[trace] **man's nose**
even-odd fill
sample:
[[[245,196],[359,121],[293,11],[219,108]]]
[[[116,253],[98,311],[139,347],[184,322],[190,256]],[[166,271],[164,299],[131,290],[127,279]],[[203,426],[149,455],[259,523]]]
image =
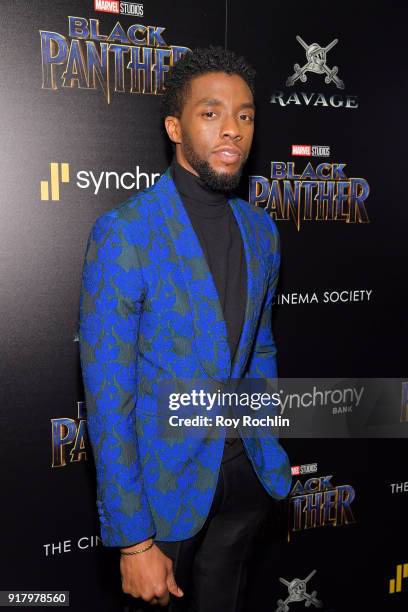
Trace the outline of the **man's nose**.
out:
[[[235,140],[241,140],[242,136],[239,123],[236,118],[231,116],[227,116],[224,121],[221,127],[221,135],[223,138],[228,137]]]

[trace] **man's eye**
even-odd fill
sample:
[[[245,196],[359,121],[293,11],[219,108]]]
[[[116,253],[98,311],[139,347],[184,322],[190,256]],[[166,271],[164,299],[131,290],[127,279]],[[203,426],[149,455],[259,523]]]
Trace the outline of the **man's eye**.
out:
[[[252,115],[246,114],[241,114],[240,117],[242,120],[247,121],[254,121],[254,117]]]
[[[215,112],[211,111],[207,111],[203,113],[202,112],[202,116],[204,116],[210,118],[214,117],[215,116]]]

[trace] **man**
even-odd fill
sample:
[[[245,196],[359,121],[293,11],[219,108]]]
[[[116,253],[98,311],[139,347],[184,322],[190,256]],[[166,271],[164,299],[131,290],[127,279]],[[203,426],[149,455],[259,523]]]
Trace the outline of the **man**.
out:
[[[164,380],[197,379],[215,380],[276,377],[276,349],[271,328],[271,310],[279,269],[279,241],[276,227],[266,212],[232,196],[251,148],[254,127],[253,70],[244,59],[220,48],[198,49],[179,60],[167,80],[163,103],[165,129],[175,148],[175,159],[154,187],[140,193],[98,219],[89,238],[83,277],[80,332],[81,356],[88,415],[88,428],[97,470],[97,499],[103,545],[120,547],[123,591],[150,604],[170,605],[171,610],[236,612],[243,609],[246,580],[246,562],[255,536],[273,501],[285,498],[291,485],[290,462],[275,436],[235,438],[223,429],[214,437],[179,434],[177,440],[165,440],[159,435],[164,416],[158,409],[159,383]]]

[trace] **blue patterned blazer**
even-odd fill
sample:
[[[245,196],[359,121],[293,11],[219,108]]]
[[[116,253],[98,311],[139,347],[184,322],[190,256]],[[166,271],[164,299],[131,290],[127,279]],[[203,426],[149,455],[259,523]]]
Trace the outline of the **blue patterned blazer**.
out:
[[[131,197],[122,205],[102,215],[93,226],[88,242],[83,273],[80,309],[80,351],[87,411],[88,432],[95,459],[97,478],[97,501],[103,545],[108,546],[127,546],[154,536],[157,540],[172,541],[186,539],[197,533],[206,520],[214,494],[224,447],[225,429],[216,437],[182,437],[165,442],[158,434],[160,416],[157,406],[157,385],[160,380],[183,378],[221,380],[227,378],[272,378],[276,376],[276,350],[271,327],[272,300],[277,283],[279,266],[279,238],[275,224],[265,211],[237,198],[231,198],[229,202],[241,231],[247,266],[247,298],[244,323],[238,347],[232,363],[227,338],[227,330],[216,288],[200,244],[168,169],[153,187]],[[250,437],[241,434],[249,458],[266,491],[277,500],[286,497],[291,485],[290,463],[276,436]]]

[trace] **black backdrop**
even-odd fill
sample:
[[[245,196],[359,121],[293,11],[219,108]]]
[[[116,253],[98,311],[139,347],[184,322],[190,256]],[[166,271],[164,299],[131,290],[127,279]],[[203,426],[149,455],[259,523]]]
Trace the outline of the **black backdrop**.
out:
[[[271,185],[271,162],[295,163],[296,172],[301,174],[307,163],[343,164],[346,176],[363,178],[370,191],[364,203],[369,223],[302,219],[298,228],[292,218],[277,221],[282,243],[282,266],[274,324],[279,353],[279,373],[286,377],[407,377],[406,266],[406,225],[408,218],[404,189],[405,103],[407,58],[402,3],[390,2],[331,5],[318,1],[312,5],[284,2],[200,2],[147,0],[142,18],[95,11],[93,1],[18,1],[2,5],[1,100],[1,251],[2,425],[2,571],[0,589],[70,590],[72,610],[120,610],[125,603],[120,593],[117,552],[103,548],[98,538],[93,461],[86,437],[86,416],[79,367],[77,334],[80,278],[86,239],[96,216],[122,202],[132,191],[114,183],[130,184],[132,173],[160,174],[169,164],[169,152],[158,118],[160,95],[131,93],[127,71],[124,92],[114,92],[114,61],[110,61],[110,104],[98,83],[96,89],[62,86],[63,64],[55,66],[55,89],[43,88],[41,30],[65,37],[69,50],[68,16],[100,20],[99,34],[108,35],[118,20],[125,30],[134,23],[162,27],[166,45],[190,47],[222,44],[245,55],[257,69],[257,133],[240,194],[248,199],[249,183],[263,176],[263,185]],[[316,590],[325,610],[339,611],[362,609],[403,610],[407,607],[408,581],[405,577],[390,594],[390,582],[408,562],[406,515],[408,502],[405,440],[284,440],[293,466],[313,465],[309,474],[294,475],[293,484],[301,483],[282,507],[279,524],[272,520],[260,537],[261,552],[252,561],[253,585],[247,609],[268,612],[277,608],[277,600],[287,598],[288,590],[277,578],[304,578],[315,569],[307,591]],[[337,524],[294,530],[294,511],[299,491],[309,478],[331,476],[331,487],[349,486],[352,493],[351,514],[338,513]],[[307,54],[295,37],[323,46],[339,39],[327,53],[327,68],[337,67],[344,89],[309,70],[306,81],[286,85],[295,63],[304,66]],[[51,191],[50,163],[68,164],[69,182],[59,182],[59,199],[41,199],[40,182],[46,181]],[[329,146],[328,157],[292,155],[292,145]],[[354,290],[364,299],[338,302],[335,292]],[[98,189],[91,184],[92,178],[103,179]],[[146,176],[140,176],[140,188],[146,187]],[[106,172],[113,172],[106,187]],[[324,302],[326,291],[333,301]]]

